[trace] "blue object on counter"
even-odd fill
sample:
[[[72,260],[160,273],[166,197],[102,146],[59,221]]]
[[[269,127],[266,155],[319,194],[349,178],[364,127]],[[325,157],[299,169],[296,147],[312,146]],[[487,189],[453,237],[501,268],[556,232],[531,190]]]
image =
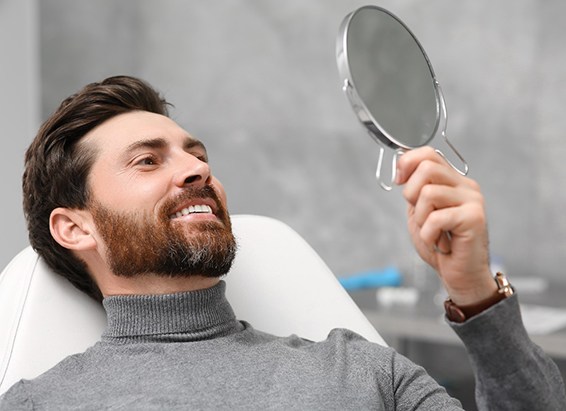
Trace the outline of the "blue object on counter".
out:
[[[388,286],[400,286],[402,282],[402,276],[398,269],[394,267],[388,267],[379,271],[370,271],[356,274],[346,277],[339,277],[338,280],[345,289],[349,291],[366,288],[374,288]]]

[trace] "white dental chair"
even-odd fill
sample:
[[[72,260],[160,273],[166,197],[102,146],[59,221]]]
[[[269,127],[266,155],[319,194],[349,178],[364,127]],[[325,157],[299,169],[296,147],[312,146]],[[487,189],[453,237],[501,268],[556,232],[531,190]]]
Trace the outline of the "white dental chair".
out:
[[[313,340],[323,340],[332,328],[348,328],[379,344],[386,344],[355,304],[317,253],[290,227],[272,218],[249,215],[236,215],[232,217],[234,232],[238,240],[239,250],[232,269],[225,279],[227,283],[227,298],[231,303],[238,319],[249,321],[255,328],[280,336],[295,334]],[[106,324],[105,314],[103,308],[58,275],[54,274],[29,246],[18,254],[0,275],[0,395],[21,378],[30,379],[49,369],[66,356],[83,351],[98,340]]]

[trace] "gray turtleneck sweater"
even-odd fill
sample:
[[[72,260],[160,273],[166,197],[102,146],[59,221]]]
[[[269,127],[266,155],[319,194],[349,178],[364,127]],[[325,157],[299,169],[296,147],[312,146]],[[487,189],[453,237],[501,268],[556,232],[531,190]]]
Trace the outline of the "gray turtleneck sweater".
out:
[[[83,353],[70,356],[36,379],[20,381],[0,398],[0,410],[55,410],[78,409],[84,410],[193,409],[302,409],[450,410],[461,408],[425,371],[391,349],[368,342],[353,332],[341,329],[332,331],[324,342],[313,342],[294,336],[282,338],[256,331],[248,323],[237,321],[224,295],[225,285],[222,281],[213,288],[194,292],[154,296],[115,296],[103,300],[108,316],[108,327],[100,341]],[[516,297],[511,297],[461,325],[452,325],[467,345],[476,373],[480,409],[545,410],[565,409],[566,397],[560,375],[552,362],[528,338],[521,322]]]

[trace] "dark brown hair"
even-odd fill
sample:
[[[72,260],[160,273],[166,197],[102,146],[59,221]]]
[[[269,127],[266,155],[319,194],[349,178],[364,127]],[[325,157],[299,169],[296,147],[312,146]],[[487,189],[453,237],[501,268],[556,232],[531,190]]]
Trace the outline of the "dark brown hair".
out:
[[[25,165],[23,177],[23,205],[28,227],[30,244],[54,271],[66,278],[76,287],[98,301],[103,300],[100,290],[87,270],[86,264],[67,249],[58,244],[51,235],[49,225],[50,214],[57,207],[84,209],[89,201],[88,176],[97,153],[89,150],[79,143],[83,136],[104,122],[120,114],[139,110],[168,115],[168,103],[147,83],[137,78],[126,76],[114,76],[97,83],[91,83],[75,94],[64,100],[56,111],[42,125],[25,155]]]

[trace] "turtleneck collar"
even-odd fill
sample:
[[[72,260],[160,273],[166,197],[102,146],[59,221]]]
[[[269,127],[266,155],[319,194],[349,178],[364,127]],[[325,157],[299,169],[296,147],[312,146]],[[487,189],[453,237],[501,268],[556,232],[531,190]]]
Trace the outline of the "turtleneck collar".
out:
[[[242,329],[243,325],[238,322],[230,305],[225,297],[225,282],[221,281],[216,285],[210,288],[196,291],[162,295],[141,295],[111,296],[103,299],[103,305],[107,313],[108,325],[102,337],[106,341],[118,339],[122,342],[170,342],[193,341],[215,338],[236,332]]]

